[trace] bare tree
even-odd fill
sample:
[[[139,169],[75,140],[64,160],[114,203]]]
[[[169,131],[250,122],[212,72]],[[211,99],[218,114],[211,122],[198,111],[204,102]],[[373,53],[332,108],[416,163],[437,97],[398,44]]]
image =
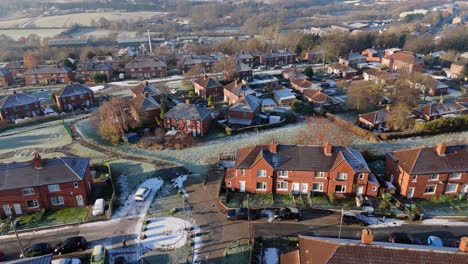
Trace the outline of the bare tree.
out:
[[[110,100],[103,103],[101,105],[98,116],[98,124],[100,135],[114,143],[117,143],[123,134],[127,132],[131,128],[135,128],[138,124],[136,120],[132,117],[131,112],[128,107],[127,102],[124,98],[112,97]]]
[[[338,146],[349,146],[353,142],[354,136],[348,131],[339,126],[326,118],[320,117],[309,117],[307,120],[307,125],[300,130],[300,133],[298,133],[298,137],[293,140],[293,144],[316,145],[324,145],[328,143]]]
[[[389,116],[387,122],[387,126],[391,128],[396,131],[405,131],[414,127],[414,120],[411,115],[412,107],[409,105],[404,102],[403,102],[394,106],[389,113]]]

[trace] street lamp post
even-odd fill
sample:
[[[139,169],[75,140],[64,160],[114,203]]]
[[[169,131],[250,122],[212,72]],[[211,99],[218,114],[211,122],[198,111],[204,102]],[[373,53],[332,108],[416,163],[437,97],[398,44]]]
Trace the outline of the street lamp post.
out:
[[[341,235],[342,225],[344,212],[343,207],[341,211],[340,223],[339,232],[338,239],[341,239]]]
[[[248,222],[249,238],[249,245],[252,241],[252,238],[251,223],[250,211],[249,200],[249,194],[247,194],[247,208]]]
[[[12,223],[11,224],[13,228],[20,250],[22,258],[23,256],[24,258],[24,253],[23,248],[20,241],[16,228],[17,221],[15,220],[10,222]],[[11,216],[10,219],[11,221]]]

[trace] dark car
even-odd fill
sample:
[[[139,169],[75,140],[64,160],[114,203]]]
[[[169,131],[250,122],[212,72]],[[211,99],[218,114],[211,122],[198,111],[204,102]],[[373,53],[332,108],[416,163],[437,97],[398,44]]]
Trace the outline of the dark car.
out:
[[[85,238],[81,236],[77,236],[75,237],[71,237],[64,240],[57,244],[54,248],[54,254],[59,254],[57,255],[65,254],[81,250],[86,250],[87,246],[87,242]]]
[[[275,215],[275,219],[278,219],[279,221],[286,220],[291,220],[300,221],[302,217],[301,209],[292,207],[287,207],[285,208],[280,208],[278,211]]]
[[[278,65],[276,65],[272,68],[275,69],[281,69],[282,67]]]
[[[365,217],[365,216],[353,213],[344,213],[342,217],[343,224],[348,225],[353,224],[357,224],[362,226],[366,226],[370,224],[368,222]],[[339,215],[339,222],[341,219],[341,215]]]
[[[34,244],[24,249],[24,255],[20,255],[20,258],[27,257],[33,257],[45,255],[52,253],[53,251],[52,247],[47,243],[36,243],[38,244]]]
[[[248,210],[248,208],[239,208],[235,209],[231,209],[227,211],[227,219],[230,220],[248,220],[249,212],[250,214],[250,219],[253,220],[258,218],[258,213],[257,211],[252,209]]]
[[[0,251],[0,262],[5,261],[5,254],[4,253]]]
[[[127,262],[126,263],[126,258],[123,256],[119,256],[113,259],[113,264],[126,264]]]
[[[419,244],[414,238],[414,237],[407,233],[401,233],[395,232],[390,234],[388,240],[392,243],[412,244]]]

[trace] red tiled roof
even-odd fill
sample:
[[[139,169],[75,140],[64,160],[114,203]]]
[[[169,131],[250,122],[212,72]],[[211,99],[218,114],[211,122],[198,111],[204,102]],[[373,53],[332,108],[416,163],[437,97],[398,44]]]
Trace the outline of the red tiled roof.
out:
[[[194,83],[196,83],[201,86],[205,88],[206,89],[213,88],[222,87],[222,86],[219,82],[214,79],[210,77],[204,76],[202,76],[194,81]]]
[[[375,125],[376,124],[382,123],[386,122],[388,117],[389,111],[385,109],[384,110],[380,110],[363,114],[360,114],[359,117]]]
[[[310,88],[312,87],[312,83],[309,81],[305,79],[295,78],[297,79],[292,79],[290,80],[291,84],[297,86],[301,88]]]
[[[398,61],[403,62],[409,64],[416,64],[420,62],[420,61],[413,52],[403,51],[401,51],[394,54],[393,55],[395,61]]]

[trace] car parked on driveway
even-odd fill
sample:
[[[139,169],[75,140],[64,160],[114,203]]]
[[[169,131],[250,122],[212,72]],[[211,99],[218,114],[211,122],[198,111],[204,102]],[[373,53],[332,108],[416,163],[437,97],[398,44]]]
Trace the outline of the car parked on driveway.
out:
[[[285,208],[281,208],[276,212],[275,213],[275,219],[278,219],[279,221],[286,220],[291,220],[300,221],[302,217],[302,214],[300,209],[299,208],[291,207],[287,207]]]
[[[77,236],[75,237],[71,237],[64,240],[58,243],[54,248],[54,254],[59,254],[57,255],[65,254],[81,250],[86,250],[87,246],[87,242],[85,238],[82,236]]]
[[[52,247],[47,243],[36,243],[24,249],[24,255],[20,255],[20,258],[27,257],[33,257],[46,255],[52,253],[53,251]]]
[[[407,233],[398,232],[394,232],[389,235],[389,242],[393,243],[412,244],[420,244],[415,240],[413,236]]]
[[[241,207],[242,208],[233,209],[229,209],[227,212],[227,219],[230,220],[248,220],[249,215],[250,213],[250,219],[253,220],[258,218],[258,212],[257,210],[245,208]]]
[[[93,249],[90,261],[90,264],[104,264],[108,262],[107,257],[108,259],[108,254],[106,248],[102,245],[96,245]]]
[[[140,187],[136,192],[134,198],[134,200],[139,201],[143,201],[147,198],[151,191],[152,190],[146,187]]]
[[[366,218],[365,216],[351,212],[347,212],[349,213],[344,213],[343,216],[339,215],[339,219],[337,220],[341,221],[341,216],[342,218],[342,223],[345,225],[357,224],[362,226],[366,226],[370,224],[369,223]]]

